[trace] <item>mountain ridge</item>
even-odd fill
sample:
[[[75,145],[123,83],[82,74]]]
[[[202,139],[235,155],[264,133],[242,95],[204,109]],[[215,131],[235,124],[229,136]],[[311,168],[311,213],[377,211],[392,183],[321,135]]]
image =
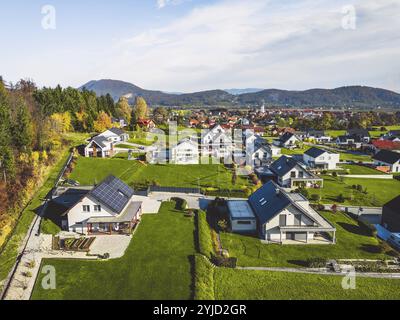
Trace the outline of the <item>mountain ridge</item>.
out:
[[[240,106],[265,104],[267,106],[316,107],[367,107],[400,108],[400,94],[389,90],[364,86],[347,86],[331,89],[314,88],[302,91],[298,90],[265,89],[260,91],[257,89],[232,89],[236,90],[256,90],[258,91],[233,94],[223,90],[212,90],[190,93],[173,94],[157,90],[150,90],[144,89],[131,83],[118,80],[106,79],[100,80],[92,80],[80,87],[80,90],[86,89],[94,92],[98,95],[110,94],[114,100],[118,100],[122,96],[130,95],[129,103],[133,103],[137,96],[142,96],[152,105],[178,106],[189,105],[233,105]]]

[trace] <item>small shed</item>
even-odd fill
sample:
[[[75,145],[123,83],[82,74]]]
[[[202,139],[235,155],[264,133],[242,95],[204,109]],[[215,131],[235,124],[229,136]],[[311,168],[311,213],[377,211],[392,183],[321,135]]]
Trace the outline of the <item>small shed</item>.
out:
[[[228,201],[227,205],[228,205],[230,221],[232,230],[232,232],[245,233],[251,233],[256,232],[257,228],[257,222],[256,217],[248,201],[243,200],[243,201],[237,200],[239,201]]]

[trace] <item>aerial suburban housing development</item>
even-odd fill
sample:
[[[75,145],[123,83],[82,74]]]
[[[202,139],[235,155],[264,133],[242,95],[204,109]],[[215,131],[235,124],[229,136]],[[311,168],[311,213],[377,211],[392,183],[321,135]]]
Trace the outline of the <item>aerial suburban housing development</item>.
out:
[[[91,1],[42,3],[41,1],[2,2],[0,17],[3,44],[0,80],[0,311],[8,305],[3,301],[90,301],[82,312],[73,305],[60,306],[54,314],[43,308],[29,315],[108,316],[121,318],[123,310],[136,317],[143,310],[147,319],[229,318],[252,319],[257,315],[272,316],[272,310],[288,317],[321,317],[338,311],[343,318],[343,309],[329,306],[324,313],[317,313],[313,305],[280,306],[270,301],[282,300],[291,305],[293,300],[385,301],[400,300],[400,41],[400,1],[386,0],[341,1],[215,0]],[[370,305],[355,309],[357,313],[377,311],[387,317],[387,306]],[[101,301],[120,301],[127,305],[114,307]],[[12,314],[19,313],[18,303],[12,303]]]

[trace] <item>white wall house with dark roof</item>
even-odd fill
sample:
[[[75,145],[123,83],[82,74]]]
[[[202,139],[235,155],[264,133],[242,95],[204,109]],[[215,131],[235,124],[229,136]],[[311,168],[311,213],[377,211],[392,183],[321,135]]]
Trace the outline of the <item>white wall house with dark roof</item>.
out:
[[[94,157],[105,158],[114,156],[114,147],[116,143],[124,142],[129,140],[129,135],[125,132],[118,128],[111,128],[96,136],[91,139],[88,144],[85,148],[84,152],[86,157]]]
[[[236,201],[228,201],[228,207],[230,215],[229,214],[230,219],[230,223],[232,232],[243,233],[255,233],[257,229],[257,220],[248,201],[234,200]]]
[[[303,160],[305,164],[309,167],[313,169],[317,169],[334,170],[337,168],[337,165],[340,161],[340,154],[332,153],[328,151],[321,149],[313,147],[305,152],[303,156]]]
[[[336,242],[336,228],[311,207],[309,201],[300,194],[293,194],[285,191],[273,182],[270,181],[250,196],[248,202],[254,213],[257,218],[258,228],[263,239],[269,243],[279,243],[283,244],[299,242],[302,243],[312,243],[327,244]]]
[[[400,153],[387,150],[381,150],[373,157],[374,163],[375,166],[379,166],[380,167],[385,166],[389,168],[391,172],[395,173],[399,173],[400,171]]]
[[[140,218],[141,214],[141,203],[134,201],[134,191],[128,186],[116,177],[109,176],[98,185],[94,187],[71,205],[62,215],[62,229],[82,234],[103,233],[109,234],[123,232],[128,233]]]

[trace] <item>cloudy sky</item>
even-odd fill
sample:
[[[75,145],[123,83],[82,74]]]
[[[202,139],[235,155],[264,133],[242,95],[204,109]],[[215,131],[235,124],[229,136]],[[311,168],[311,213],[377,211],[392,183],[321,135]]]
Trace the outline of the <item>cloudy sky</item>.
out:
[[[31,77],[41,86],[53,86],[57,84],[77,87],[93,79],[111,78],[131,82],[144,88],[178,92],[187,92],[221,88],[273,88],[288,89],[329,88],[356,84],[387,88],[400,92],[400,0],[394,0],[198,0],[88,0],[84,1],[72,0],[15,0],[3,3],[0,12],[0,30],[2,42],[0,53],[0,73],[6,80],[14,82],[21,78]]]

